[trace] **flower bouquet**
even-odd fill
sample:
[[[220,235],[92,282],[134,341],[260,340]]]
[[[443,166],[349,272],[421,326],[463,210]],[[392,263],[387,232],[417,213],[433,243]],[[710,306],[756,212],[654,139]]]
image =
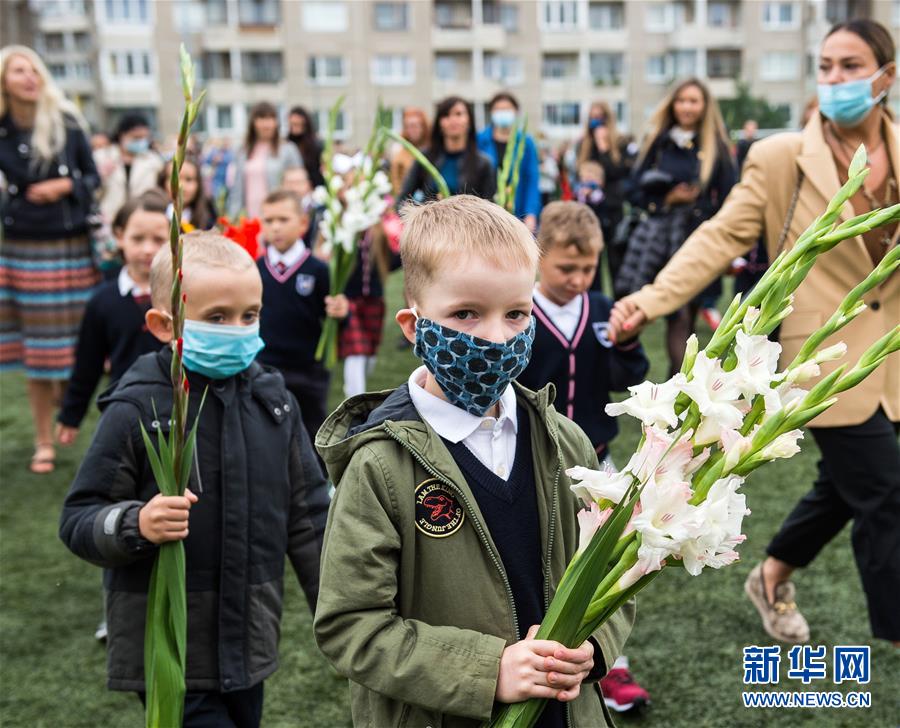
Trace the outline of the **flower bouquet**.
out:
[[[391,185],[386,173],[378,167],[386,142],[380,126],[381,113],[376,114],[376,123],[365,149],[352,170],[336,170],[333,139],[339,111],[343,101],[342,96],[330,110],[328,127],[323,155],[325,185],[317,187],[313,194],[316,204],[325,208],[319,229],[322,237],[322,252],[328,258],[330,277],[330,294],[334,296],[343,292],[356,263],[358,242],[364,231],[378,223],[388,206],[387,196],[391,191]],[[329,369],[337,362],[338,320],[326,318],[316,352],[316,359],[324,362]],[[351,181],[345,180],[345,173]]]
[[[183,197],[180,185],[180,172],[184,159],[190,129],[197,117],[205,93],[193,98],[194,68],[190,57],[182,44],[180,51],[181,76],[185,107],[172,166],[170,181],[174,206],[170,229],[173,278],[171,300],[173,354],[170,373],[173,392],[171,427],[167,436],[158,430],[155,445],[141,422],[141,433],[153,474],[161,493],[167,496],[182,496],[188,484],[196,438],[199,415],[189,432],[187,426],[189,384],[184,372],[182,354],[185,295],[182,291],[182,227]],[[146,696],[145,721],[147,728],[178,726],[182,724],[184,702],[187,629],[186,571],[184,546],[181,540],[167,542],[159,546],[152,570],[148,592],[144,648],[144,672]]]
[[[259,242],[259,236],[261,229],[261,224],[259,218],[248,218],[241,216],[237,224],[233,224],[228,218],[223,216],[218,218],[217,223],[221,234],[239,244],[255,261],[263,254],[263,248]]]
[[[560,582],[536,637],[577,647],[606,622],[612,614],[668,568],[682,568],[695,577],[706,567],[717,569],[737,561],[743,517],[749,514],[741,487],[749,473],[773,459],[788,458],[800,451],[801,427],[833,405],[837,396],[858,384],[900,346],[900,325],[875,341],[853,366],[841,365],[807,390],[800,386],[820,375],[820,364],[843,357],[847,348],[841,343],[820,350],[822,343],[864,311],[863,297],[900,268],[900,247],[894,246],[868,276],[853,289],[823,327],[811,335],[793,361],[777,372],[780,346],[767,337],[790,313],[792,296],[820,255],[845,240],[900,219],[900,205],[868,213],[837,224],[843,205],[859,190],[867,174],[865,151],[861,146],[852,160],[846,184],[790,250],[783,251],[744,301],[736,295],[705,350],[699,351],[696,336],[690,338],[681,372],[662,384],[646,382],[630,388],[631,397],[606,406],[608,415],[630,415],[641,420],[643,435],[637,451],[620,472],[574,467],[567,472],[586,507],[579,515],[581,544]],[[498,708],[489,726],[527,728],[535,723],[546,701],[534,699]]]

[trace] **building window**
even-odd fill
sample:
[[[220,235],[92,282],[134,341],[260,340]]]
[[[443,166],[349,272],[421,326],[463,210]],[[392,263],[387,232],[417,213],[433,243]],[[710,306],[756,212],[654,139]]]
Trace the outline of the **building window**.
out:
[[[408,7],[406,2],[376,2],[374,6],[374,26],[376,30],[383,31],[403,31],[408,29]]]
[[[143,24],[148,22],[148,0],[105,0],[104,4],[106,21],[110,23],[121,24]]]
[[[614,110],[618,127],[622,130],[628,130],[628,125],[627,102],[622,100],[614,102]]]
[[[764,54],[761,59],[760,75],[763,80],[774,81],[797,80],[800,76],[800,60],[797,52],[785,51],[771,51]]]
[[[484,76],[489,79],[501,85],[511,85],[520,83],[524,81],[521,59],[519,57],[489,52],[484,53]]]
[[[65,63],[51,63],[46,66],[55,80],[63,80],[67,78],[67,68]]]
[[[308,60],[308,78],[310,82],[319,85],[333,85],[345,83],[348,80],[347,77],[344,58],[340,56],[310,56]]]
[[[668,54],[649,55],[646,62],[646,71],[645,76],[647,81],[651,83],[668,83],[672,76],[672,57]]]
[[[350,135],[350,131],[347,117],[345,112],[342,108],[338,113],[336,119],[334,138],[340,140],[347,139]],[[317,109],[314,113],[316,128],[324,135],[328,129],[330,109]]]
[[[542,61],[542,78],[552,80],[570,80],[579,78],[579,58],[578,54],[572,53],[554,53],[550,54],[544,54]]]
[[[860,18],[870,18],[872,13],[871,0],[827,0],[825,11],[826,18],[829,24],[834,24]]]
[[[231,59],[230,51],[208,51],[203,53],[202,60],[202,71],[204,79],[209,80],[228,80],[232,78]]]
[[[335,1],[331,2],[303,2],[302,19],[304,29],[317,32],[345,32],[348,27],[348,10],[345,2]]]
[[[204,0],[205,18],[206,24],[211,26],[228,25],[228,4],[227,0]]]
[[[672,65],[674,73],[676,78],[695,76],[697,72],[697,50],[680,50],[673,52],[672,56],[673,60]]]
[[[404,55],[390,55],[378,54],[371,60],[371,77],[372,83],[383,85],[408,85],[414,83],[415,79],[414,62],[410,56]]]
[[[93,78],[93,69],[90,63],[86,61],[78,61],[73,64],[72,68],[76,78],[84,80],[89,80]]]
[[[466,53],[436,53],[434,61],[434,68],[435,76],[438,80],[445,81],[466,81],[471,80],[472,73],[471,62],[471,56]]]
[[[463,1],[455,0],[438,0],[434,6],[434,22],[437,27],[443,29],[469,29],[472,25],[472,20],[471,3],[467,0]]]
[[[77,51],[84,52],[90,51],[92,47],[91,37],[89,33],[83,32],[76,32],[74,35],[74,44]]]
[[[65,40],[62,33],[46,33],[43,37],[45,51],[49,53],[57,53],[65,51]]]
[[[708,4],[707,9],[707,23],[710,27],[721,28],[729,28],[733,29],[739,26],[739,6],[737,2],[719,1],[713,1]]]
[[[741,51],[729,49],[709,49],[707,52],[707,77],[714,79],[719,78],[726,79],[731,78],[735,79],[740,77],[741,73]]]
[[[233,115],[231,105],[218,105],[215,107],[216,119],[216,127],[221,130],[231,130],[233,127]]]
[[[280,7],[279,0],[239,0],[238,5],[238,13],[240,25],[247,26],[268,26],[277,25],[280,21]]]
[[[556,103],[547,103],[543,105],[543,120],[544,124],[555,126],[578,126],[580,123],[580,106],[578,102],[560,102]]]
[[[502,26],[508,32],[513,33],[518,32],[519,22],[519,7],[508,2],[502,2],[499,0],[485,0],[482,7],[482,19],[485,24]]]
[[[666,3],[650,2],[645,7],[645,29],[649,32],[673,32],[675,25],[675,9],[673,3]]]
[[[799,12],[794,2],[765,2],[763,8],[763,26],[767,29],[774,30],[787,29],[791,29],[799,27]]]
[[[592,84],[599,86],[616,86],[621,85],[623,77],[624,57],[622,53],[597,52],[590,54],[590,73]]]
[[[282,54],[278,52],[243,52],[241,57],[242,81],[249,83],[279,83],[283,78],[283,67]]]
[[[623,2],[591,2],[589,6],[589,25],[592,30],[615,30],[624,28],[625,11]]]
[[[900,27],[900,0],[893,0],[892,7],[892,22],[895,27]],[[900,102],[900,99],[895,99],[895,103]]]
[[[145,51],[110,51],[108,55],[110,72],[113,77],[150,77],[152,72],[152,65],[149,53]]]
[[[574,0],[545,0],[541,3],[540,16],[542,29],[552,31],[569,31],[577,29],[578,21],[578,3]]]

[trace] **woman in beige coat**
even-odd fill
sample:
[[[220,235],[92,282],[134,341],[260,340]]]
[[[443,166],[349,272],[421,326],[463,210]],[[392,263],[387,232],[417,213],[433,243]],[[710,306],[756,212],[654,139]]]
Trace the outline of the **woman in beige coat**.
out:
[[[770,260],[791,244],[823,210],[844,181],[851,157],[860,143],[867,147],[871,171],[864,188],[843,209],[842,219],[899,202],[900,148],[897,130],[884,102],[896,75],[894,42],[888,30],[873,21],[859,20],[834,26],[822,44],[818,75],[820,108],[801,133],[779,134],[752,145],[740,180],[717,215],[698,229],[649,286],[618,302],[611,318],[611,338],[626,339],[647,322],[681,307],[724,270],[732,259],[751,251],[760,235],[765,235]],[[806,642],[810,632],[794,601],[795,588],[789,578],[794,569],[805,566],[852,519],[852,544],[867,599],[873,635],[900,644],[900,610],[895,599],[900,592],[900,385],[900,354],[894,354],[859,386],[840,397],[838,403],[811,423],[810,430],[820,449],[819,476],[812,490],[798,503],[768,547],[768,558],[752,570],[745,587],[771,636],[788,642]],[[793,310],[781,326],[782,364],[792,360],[809,334],[821,326],[850,290],[860,282],[898,239],[897,225],[848,240],[822,256],[794,295]],[[854,363],[868,346],[900,322],[900,275],[895,274],[866,296],[867,310],[825,345],[842,340],[849,346],[845,360]],[[827,375],[839,362],[821,367]]]

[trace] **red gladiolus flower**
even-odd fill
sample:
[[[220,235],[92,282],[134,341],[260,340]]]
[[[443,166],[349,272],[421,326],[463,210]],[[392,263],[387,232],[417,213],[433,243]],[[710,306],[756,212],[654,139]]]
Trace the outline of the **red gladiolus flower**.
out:
[[[249,219],[242,217],[237,226],[233,225],[226,217],[220,217],[218,221],[222,234],[226,237],[236,242],[248,252],[254,260],[260,257],[263,251],[258,241],[258,236],[261,229],[261,224],[258,218]]]
[[[183,338],[179,337],[177,341],[177,351],[180,358],[183,354]]]
[[[186,376],[183,380],[183,388],[185,393],[189,393],[189,382]]]

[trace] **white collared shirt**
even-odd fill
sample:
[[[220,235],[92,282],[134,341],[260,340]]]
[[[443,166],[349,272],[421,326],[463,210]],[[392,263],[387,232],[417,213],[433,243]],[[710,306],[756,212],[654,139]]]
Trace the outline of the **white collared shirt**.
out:
[[[117,282],[120,295],[124,298],[134,293],[137,295],[150,295],[150,290],[149,282],[146,286],[141,286],[135,282],[128,272],[127,266],[123,266],[118,276]]]
[[[270,263],[273,267],[277,266],[279,262],[283,264],[285,269],[289,269],[299,261],[306,251],[306,245],[302,239],[298,239],[290,248],[283,253],[279,252],[273,245],[267,245],[267,256]]]
[[[483,465],[503,480],[508,480],[515,458],[517,426],[516,397],[512,384],[508,385],[499,402],[500,410],[498,418],[475,416],[424,389],[427,370],[425,366],[421,366],[412,372],[408,381],[411,399],[420,416],[438,435],[455,444],[462,442]]]
[[[552,302],[535,287],[533,294],[536,301],[542,310],[550,319],[556,328],[571,342],[579,324],[582,313],[582,302],[583,296],[578,295],[564,305],[560,306]]]

